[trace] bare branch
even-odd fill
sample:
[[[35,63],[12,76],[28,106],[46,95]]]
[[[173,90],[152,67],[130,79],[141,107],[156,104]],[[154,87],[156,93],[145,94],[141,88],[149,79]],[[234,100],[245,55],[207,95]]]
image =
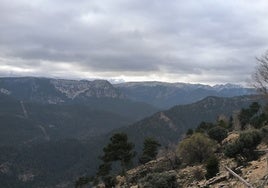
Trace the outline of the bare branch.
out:
[[[233,171],[229,168],[226,166],[225,165],[225,169],[230,172],[230,173],[241,181],[245,186],[249,188],[253,188],[254,187],[240,176]]]
[[[257,91],[261,92],[262,94],[267,95],[268,85],[268,51],[265,52],[263,56],[259,57],[256,57],[257,62],[257,66],[255,71],[252,77],[254,82],[253,86],[257,89]]]

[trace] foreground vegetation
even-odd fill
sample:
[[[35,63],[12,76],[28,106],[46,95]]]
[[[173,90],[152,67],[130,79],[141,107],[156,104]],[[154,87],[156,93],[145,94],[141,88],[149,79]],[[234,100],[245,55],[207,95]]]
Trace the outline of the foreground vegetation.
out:
[[[257,146],[262,143],[267,144],[267,133],[268,127],[267,125],[268,115],[266,108],[254,101],[248,108],[244,108],[234,117],[227,118],[223,116],[219,117],[215,123],[207,122],[201,122],[197,128],[188,130],[184,137],[175,148],[168,147],[157,149],[161,146],[154,138],[145,138],[143,151],[139,159],[140,164],[147,166],[151,164],[157,157],[160,162],[156,162],[153,166],[159,166],[141,170],[133,176],[130,171],[142,168],[139,166],[127,172],[127,166],[135,156],[134,147],[133,143],[128,143],[126,134],[122,133],[116,133],[111,138],[111,142],[103,150],[105,155],[101,158],[105,163],[100,166],[97,176],[86,179],[89,181],[81,181],[85,179],[79,179],[76,183],[77,188],[85,184],[89,184],[97,186],[102,184],[108,187],[113,187],[121,183],[121,187],[127,187],[131,185],[139,185],[139,187],[158,187],[160,188],[181,187],[185,186],[178,179],[178,172],[183,169],[191,166],[196,167],[192,171],[193,177],[192,181],[208,180],[216,176],[220,170],[220,163],[228,158],[233,159],[237,166],[246,166],[251,161],[259,158],[260,154],[257,150]],[[111,161],[120,161],[121,165],[121,171],[120,175],[126,179],[118,181],[118,174],[111,170]],[[228,139],[232,135],[237,135],[234,139]],[[121,137],[120,141],[114,141]],[[234,121],[235,118],[239,121]]]

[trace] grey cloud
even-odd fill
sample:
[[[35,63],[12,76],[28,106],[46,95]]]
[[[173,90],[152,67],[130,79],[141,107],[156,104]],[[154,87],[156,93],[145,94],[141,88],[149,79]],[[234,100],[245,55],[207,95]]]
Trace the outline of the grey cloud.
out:
[[[137,0],[129,1],[87,1],[83,0],[75,1],[38,1],[29,3],[29,1],[11,1],[1,0],[0,5],[0,56],[7,58],[18,58],[14,61],[4,63],[15,67],[31,67],[37,70],[41,67],[40,61],[51,61],[51,69],[55,69],[57,64],[63,63],[75,66],[77,72],[81,71],[103,75],[140,75],[147,71],[152,74],[161,75],[176,74],[179,82],[180,76],[195,75],[201,80],[208,76],[212,79],[218,79],[219,82],[225,81],[241,82],[254,68],[253,57],[260,54],[268,45],[268,25],[266,20],[268,13],[263,10],[268,10],[268,3],[263,0],[258,2],[246,1],[217,1],[206,0],[201,2],[192,0],[188,1],[162,1],[158,0],[148,1]],[[225,75],[220,78],[212,75]],[[59,70],[54,72],[58,75]],[[167,75],[166,80],[170,80]]]

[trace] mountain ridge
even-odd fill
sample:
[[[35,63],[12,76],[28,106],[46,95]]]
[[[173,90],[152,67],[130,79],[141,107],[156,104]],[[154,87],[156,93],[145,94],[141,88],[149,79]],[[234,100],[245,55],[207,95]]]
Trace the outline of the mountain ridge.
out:
[[[93,80],[95,81],[77,80],[53,79],[49,78],[27,77],[6,77],[4,78],[0,78],[0,92],[10,95],[23,100],[28,100],[47,103],[60,103],[67,102],[71,100],[82,98],[104,98],[121,99],[125,99],[125,97],[118,89],[114,88],[112,84],[105,80]]]
[[[119,89],[120,89],[123,94],[127,97],[135,101],[146,102],[159,108],[163,109],[167,109],[175,105],[184,104],[188,104],[196,102],[208,96],[232,97],[235,96],[247,95],[256,94],[255,89],[251,88],[246,88],[242,86],[228,83],[227,84],[210,86],[211,85],[195,84],[183,83],[179,82],[177,83],[155,82],[125,82],[127,83],[115,84],[114,86]]]
[[[91,81],[85,80],[74,80],[49,78],[29,77],[2,77],[0,80],[0,93],[2,93],[13,96],[23,100],[28,100],[46,103],[62,103],[78,101],[83,102],[89,99],[101,99],[105,98],[114,99],[129,99],[138,102],[144,102],[162,109],[166,109],[178,104],[189,104],[205,98],[207,96],[212,96],[231,97],[235,96],[255,94],[256,92],[253,88],[243,87],[244,86],[229,83],[225,84],[220,84],[212,86],[203,84],[195,84],[179,82],[173,83],[152,81],[150,82],[126,82],[118,84],[112,84],[106,80],[95,80]]]

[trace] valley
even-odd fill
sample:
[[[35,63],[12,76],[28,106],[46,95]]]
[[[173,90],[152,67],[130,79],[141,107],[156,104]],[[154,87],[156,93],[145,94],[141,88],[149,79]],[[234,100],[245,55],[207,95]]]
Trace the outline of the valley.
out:
[[[0,170],[1,187],[11,183],[12,187],[28,187],[45,186],[51,187],[63,185],[67,187],[72,187],[76,179],[85,174],[94,175],[100,162],[98,158],[102,151],[103,146],[107,143],[109,138],[116,132],[124,132],[135,145],[135,150],[140,154],[143,140],[147,137],[154,137],[164,146],[177,142],[182,139],[188,129],[197,127],[203,121],[215,122],[220,115],[228,118],[235,112],[257,100],[262,103],[263,99],[253,96],[240,96],[228,98],[206,96],[204,99],[190,104],[178,104],[171,108],[163,111],[147,103],[127,98],[127,94],[105,81],[78,81],[58,80],[42,78],[0,78],[0,85],[1,90],[0,99],[0,115],[1,119],[0,134],[1,143]],[[246,92],[242,88],[241,93]]]

